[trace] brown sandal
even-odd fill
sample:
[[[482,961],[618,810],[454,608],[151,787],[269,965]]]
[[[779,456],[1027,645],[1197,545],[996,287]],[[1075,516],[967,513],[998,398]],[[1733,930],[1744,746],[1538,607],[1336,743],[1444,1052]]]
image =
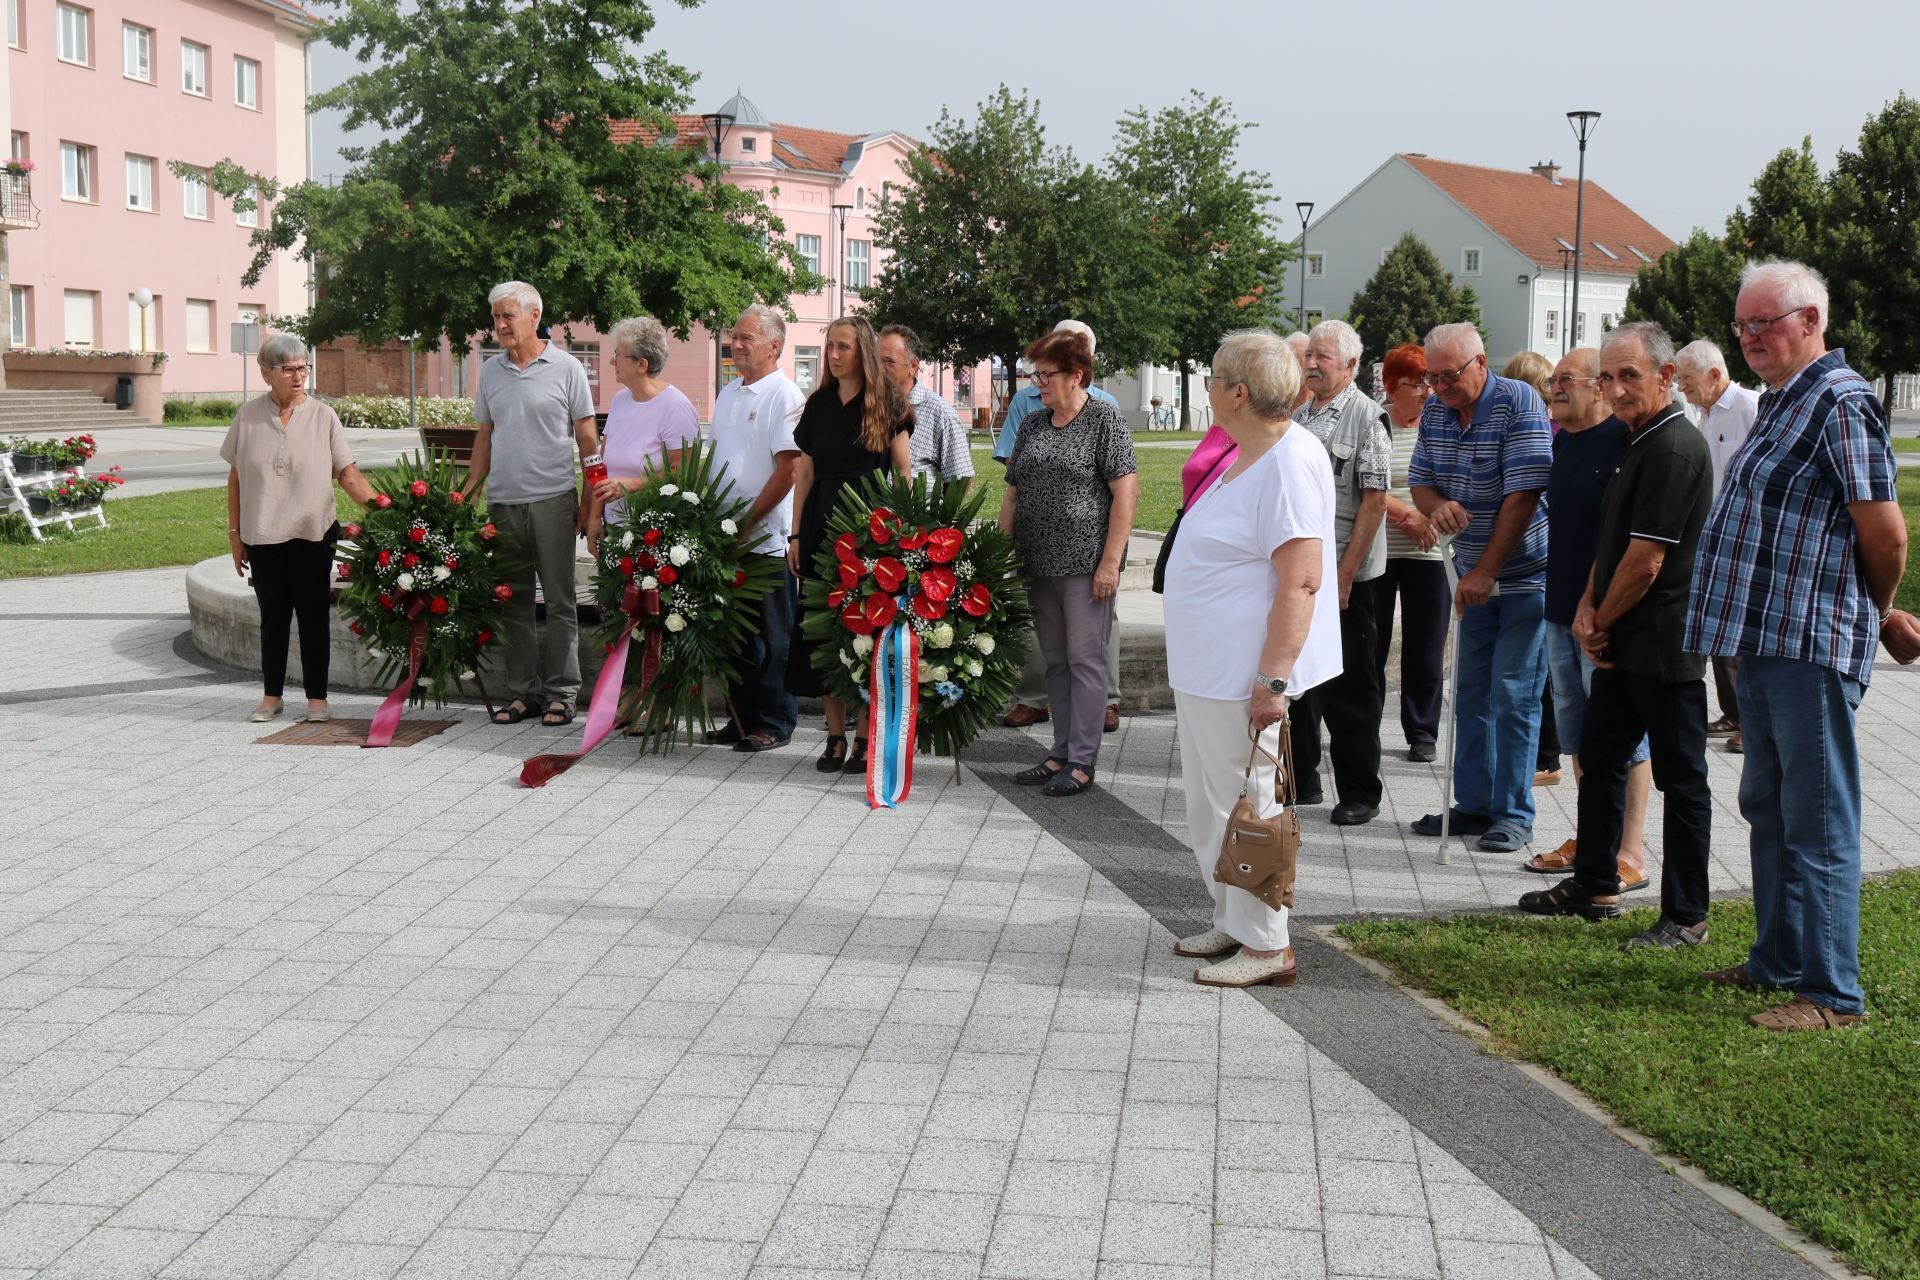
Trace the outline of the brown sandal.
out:
[[[1792,1000],[1748,1017],[1749,1024],[1774,1032],[1838,1029],[1861,1023],[1866,1016],[1842,1014],[1815,1003],[1803,996],[1795,996]]]
[[[1522,870],[1542,874],[1566,874],[1572,870],[1577,850],[1577,839],[1569,838],[1553,851],[1536,854],[1522,864]]]

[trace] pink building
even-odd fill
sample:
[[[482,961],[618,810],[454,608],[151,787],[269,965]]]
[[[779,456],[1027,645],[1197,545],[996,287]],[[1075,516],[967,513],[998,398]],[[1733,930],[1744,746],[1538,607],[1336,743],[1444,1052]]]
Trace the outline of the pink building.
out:
[[[8,342],[12,348],[168,351],[162,386],[168,394],[240,391],[243,357],[230,353],[229,324],[269,314],[299,314],[309,306],[306,264],[282,258],[252,290],[240,287],[256,212],[239,212],[199,180],[174,176],[172,161],[205,167],[225,157],[291,185],[309,176],[308,45],[318,21],[298,5],[279,0],[6,0],[8,53],[0,65],[0,110],[7,111],[12,157],[32,160],[30,216],[8,220],[0,266],[8,286]],[[154,295],[144,314],[134,297],[142,289]]]

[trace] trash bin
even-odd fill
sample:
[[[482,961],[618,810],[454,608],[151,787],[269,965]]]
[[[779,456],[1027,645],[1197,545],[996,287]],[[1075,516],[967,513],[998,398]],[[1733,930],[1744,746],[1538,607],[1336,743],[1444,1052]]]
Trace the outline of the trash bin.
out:
[[[134,403],[134,384],[132,374],[118,374],[114,399],[116,407],[123,409],[132,407]]]

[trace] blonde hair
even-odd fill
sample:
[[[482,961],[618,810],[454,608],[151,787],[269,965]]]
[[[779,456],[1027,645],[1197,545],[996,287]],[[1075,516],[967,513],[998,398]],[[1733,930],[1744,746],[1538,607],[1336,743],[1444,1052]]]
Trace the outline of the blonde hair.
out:
[[[1549,396],[1551,379],[1555,365],[1544,356],[1534,351],[1524,351],[1512,356],[1502,370],[1500,376],[1525,382],[1530,385],[1546,400]]]
[[[1258,416],[1270,420],[1288,417],[1302,387],[1301,366],[1288,341],[1266,330],[1243,330],[1229,333],[1224,337],[1211,362],[1212,376],[1227,383],[1247,386],[1249,394],[1249,407]]]

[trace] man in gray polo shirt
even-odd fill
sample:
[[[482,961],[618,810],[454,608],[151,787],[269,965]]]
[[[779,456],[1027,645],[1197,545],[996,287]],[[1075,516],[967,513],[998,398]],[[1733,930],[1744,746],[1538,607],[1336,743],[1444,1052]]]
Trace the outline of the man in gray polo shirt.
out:
[[[473,414],[479,426],[464,492],[470,499],[490,477],[487,512],[503,538],[503,549],[524,567],[504,610],[505,666],[511,703],[495,712],[495,723],[510,724],[541,713],[543,725],[557,727],[571,723],[581,682],[575,602],[575,542],[579,524],[580,496],[576,488],[575,446],[582,458],[599,453],[594,405],[586,371],[576,358],[539,337],[542,298],[531,285],[512,280],[489,292],[496,337],[503,351],[482,364]],[[535,626],[533,579],[536,573],[548,607],[545,652],[539,650]]]

